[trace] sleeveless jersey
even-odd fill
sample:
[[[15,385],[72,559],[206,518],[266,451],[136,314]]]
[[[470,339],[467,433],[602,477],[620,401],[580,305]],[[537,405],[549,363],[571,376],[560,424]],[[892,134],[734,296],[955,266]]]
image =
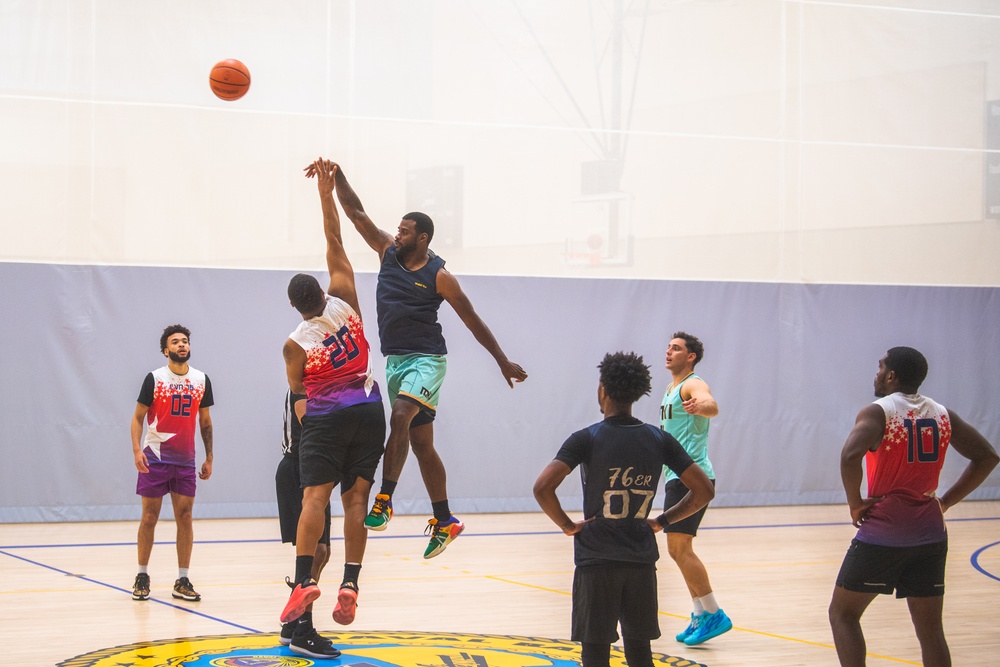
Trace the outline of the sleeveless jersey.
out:
[[[654,533],[645,521],[650,514],[663,465],[681,474],[693,463],[676,439],[652,425],[646,424],[633,417],[611,417],[573,434],[566,441],[555,457],[571,468],[580,467],[583,490],[585,519],[593,519],[574,538],[575,564],[579,566],[610,561],[644,563],[654,563],[659,556]]]
[[[282,455],[298,457],[298,448],[301,436],[302,425],[295,412],[294,407],[298,401],[306,399],[305,395],[294,393],[289,390],[286,394],[283,415]]]
[[[682,406],[681,388],[688,379],[700,377],[692,373],[666,393],[662,402],[660,420],[661,428],[679,441],[686,451],[710,479],[715,479],[714,469],[708,457],[708,435],[710,419],[704,416],[688,414]],[[672,471],[665,469],[665,482],[678,478]]]
[[[199,408],[213,406],[214,400],[210,380],[204,373],[189,366],[187,375],[175,375],[168,366],[164,366],[149,373],[144,380],[137,402],[148,407],[146,418],[147,426],[143,450],[149,460],[168,464],[195,467],[195,438]]]
[[[951,422],[946,408],[926,397],[898,392],[874,401],[885,411],[886,423],[883,437],[877,450],[866,452],[866,462],[869,497],[885,497],[870,509],[857,534],[859,540],[867,543],[886,546],[915,546],[934,543],[947,539],[944,518],[937,500],[929,495],[936,491],[951,436]]]
[[[303,381],[307,396],[306,415],[329,414],[354,405],[381,401],[379,390],[372,376],[368,343],[365,337],[361,319],[344,300],[327,295],[325,312],[318,316],[302,322],[289,337],[303,348],[307,356]]]
[[[446,262],[431,251],[426,265],[415,271],[406,270],[399,262],[395,247],[391,245],[385,250],[378,277],[376,295],[378,323],[382,355],[386,356],[412,354],[445,355],[447,350],[441,326],[438,320],[438,311],[443,299],[436,289],[436,276]]]

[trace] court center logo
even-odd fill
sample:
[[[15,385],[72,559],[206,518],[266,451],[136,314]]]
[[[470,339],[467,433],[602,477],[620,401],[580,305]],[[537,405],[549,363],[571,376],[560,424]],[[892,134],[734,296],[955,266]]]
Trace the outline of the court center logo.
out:
[[[315,660],[294,654],[287,647],[279,645],[277,634],[218,635],[136,643],[81,655],[59,663],[57,667],[307,667],[315,665],[366,667],[579,667],[580,644],[562,640],[517,636],[411,632],[324,633],[343,654],[335,660]],[[706,667],[701,664],[682,658],[653,653],[653,662],[655,666],[688,667]],[[612,646],[610,667],[626,667],[624,652]]]

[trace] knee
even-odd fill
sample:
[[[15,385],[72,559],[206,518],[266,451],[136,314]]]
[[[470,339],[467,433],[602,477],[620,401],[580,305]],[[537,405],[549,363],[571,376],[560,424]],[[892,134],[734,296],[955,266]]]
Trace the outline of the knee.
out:
[[[153,528],[157,525],[158,521],[158,513],[143,511],[140,522],[141,523],[141,527],[149,529]]]

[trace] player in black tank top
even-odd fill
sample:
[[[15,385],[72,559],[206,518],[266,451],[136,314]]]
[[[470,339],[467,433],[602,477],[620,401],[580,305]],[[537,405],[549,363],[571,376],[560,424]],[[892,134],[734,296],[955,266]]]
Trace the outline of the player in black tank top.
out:
[[[464,524],[451,514],[447,496],[446,471],[433,441],[433,420],[436,415],[437,396],[444,376],[446,347],[437,317],[441,301],[447,301],[479,342],[495,359],[505,380],[511,387],[528,376],[521,367],[508,359],[488,327],[478,315],[456,279],[444,267],[444,260],[428,249],[435,230],[431,218],[420,211],[406,214],[400,222],[395,236],[375,226],[341,170],[337,169],[336,191],[342,208],[369,246],[379,254],[381,265],[376,293],[381,350],[387,357],[387,374],[391,405],[390,432],[385,448],[382,486],[364,525],[371,530],[385,530],[392,515],[391,499],[411,446],[418,461],[434,514],[429,523],[430,540],[423,557],[430,558],[441,553],[464,529]]]

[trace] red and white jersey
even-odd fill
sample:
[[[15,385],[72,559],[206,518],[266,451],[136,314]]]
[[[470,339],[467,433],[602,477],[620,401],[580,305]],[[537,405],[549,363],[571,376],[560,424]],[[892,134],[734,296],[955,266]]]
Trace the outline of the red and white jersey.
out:
[[[369,344],[365,337],[361,317],[343,300],[327,295],[325,312],[318,316],[302,322],[289,337],[305,351],[307,357],[303,382],[307,395],[306,415],[328,414],[358,404],[382,401],[372,374]]]
[[[952,431],[948,410],[928,397],[898,392],[874,401],[885,411],[886,427],[879,448],[866,454],[868,497],[884,497],[869,512],[857,535],[861,541],[888,546],[913,546],[941,541],[946,537],[943,516],[938,501],[934,498]]]
[[[195,466],[195,435],[197,430],[199,409],[213,406],[214,401],[210,380],[206,374],[189,366],[187,375],[176,375],[165,366],[148,373],[145,378],[137,401],[149,408],[146,415],[147,427],[144,442],[144,451],[148,459],[176,465]]]

